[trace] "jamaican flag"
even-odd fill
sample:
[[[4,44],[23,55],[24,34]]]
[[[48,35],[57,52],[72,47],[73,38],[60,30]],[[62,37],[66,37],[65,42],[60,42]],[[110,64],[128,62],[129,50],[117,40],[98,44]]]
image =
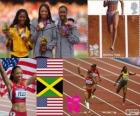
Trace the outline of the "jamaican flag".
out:
[[[57,96],[62,97],[63,95],[63,78],[61,77],[52,77],[54,78],[50,77],[52,78],[46,77],[37,77],[37,97],[43,96],[50,97],[54,96],[55,98]]]

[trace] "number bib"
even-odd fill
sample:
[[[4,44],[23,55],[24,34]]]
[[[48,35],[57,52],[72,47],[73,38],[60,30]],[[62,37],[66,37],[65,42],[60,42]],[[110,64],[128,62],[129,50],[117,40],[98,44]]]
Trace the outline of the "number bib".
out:
[[[10,112],[9,116],[16,116],[15,112]]]
[[[16,93],[15,97],[19,99],[23,99],[26,98],[26,90],[24,89],[17,89],[15,93]]]
[[[86,84],[92,84],[94,83],[90,80],[86,80]]]

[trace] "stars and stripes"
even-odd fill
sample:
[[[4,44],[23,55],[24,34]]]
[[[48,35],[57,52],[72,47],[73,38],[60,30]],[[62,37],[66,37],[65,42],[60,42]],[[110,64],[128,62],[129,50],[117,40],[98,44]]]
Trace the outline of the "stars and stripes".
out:
[[[35,59],[27,58],[4,58],[3,60],[2,58],[2,63],[3,67],[5,70],[7,74],[8,78],[10,77],[11,73],[13,67],[17,65],[20,66],[23,72],[23,77],[24,79],[28,79],[32,77],[36,72],[36,67],[37,67],[36,63],[37,64]],[[0,75],[0,95],[2,96],[7,92],[7,88],[2,79]],[[35,92],[35,88],[36,88],[35,84],[32,84],[28,86],[27,90],[32,91],[30,92]]]
[[[52,77],[61,76],[62,78],[63,74],[63,59],[50,59],[41,58],[37,59],[37,76],[47,76]]]
[[[58,116],[63,115],[63,98],[55,97],[51,98],[45,97],[37,97],[37,106],[36,115],[39,116],[43,116],[41,115],[48,116],[55,116],[60,115]]]

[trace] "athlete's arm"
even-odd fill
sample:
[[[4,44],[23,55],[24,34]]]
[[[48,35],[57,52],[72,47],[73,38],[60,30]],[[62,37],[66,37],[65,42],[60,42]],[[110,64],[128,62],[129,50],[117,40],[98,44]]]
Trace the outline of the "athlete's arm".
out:
[[[101,78],[98,70],[97,68],[97,73],[99,80],[100,82],[101,80]]]
[[[8,78],[6,73],[2,65],[1,60],[0,62],[0,73],[3,80],[9,91],[10,90],[12,89],[12,81]]]
[[[120,0],[121,5],[122,15],[124,15],[124,1],[122,0]]]
[[[78,74],[83,77],[86,77],[82,74],[81,73],[80,66],[78,64],[77,68]]]
[[[103,5],[104,7],[108,6],[108,0],[104,0]]]
[[[115,85],[116,85],[118,81],[122,78],[123,74],[120,74],[120,75],[115,82],[114,86]]]
[[[25,85],[27,86],[35,82],[36,79],[36,75],[34,75],[34,76],[25,81]]]
[[[136,73],[129,72],[129,75],[136,75]]]

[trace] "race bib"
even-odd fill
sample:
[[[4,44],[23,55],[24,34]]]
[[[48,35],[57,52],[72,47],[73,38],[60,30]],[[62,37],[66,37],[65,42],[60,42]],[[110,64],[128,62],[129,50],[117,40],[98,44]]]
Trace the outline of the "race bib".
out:
[[[9,116],[16,116],[15,112],[10,112]]]
[[[88,80],[86,80],[86,84],[92,84],[92,81]]]
[[[26,93],[25,89],[17,89],[16,92],[16,98],[21,99],[27,98],[26,97]]]

